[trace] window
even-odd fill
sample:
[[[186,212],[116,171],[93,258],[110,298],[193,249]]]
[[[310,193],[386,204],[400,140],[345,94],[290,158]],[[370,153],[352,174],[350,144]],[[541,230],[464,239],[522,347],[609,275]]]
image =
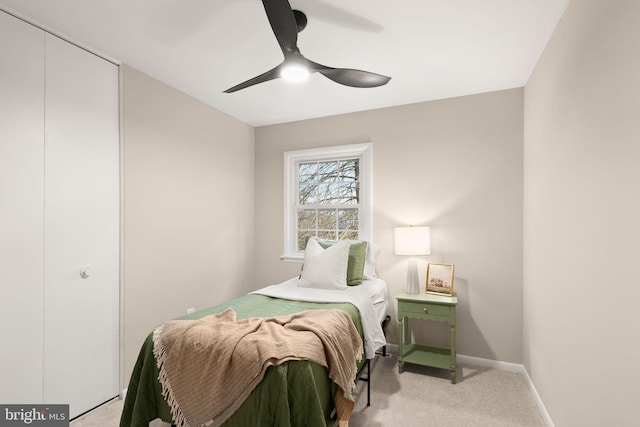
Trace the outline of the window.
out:
[[[360,144],[333,147],[285,152],[285,195],[284,252],[282,259],[288,261],[299,261],[303,260],[304,244],[309,237],[314,236],[330,240],[371,240],[371,178],[372,144]]]

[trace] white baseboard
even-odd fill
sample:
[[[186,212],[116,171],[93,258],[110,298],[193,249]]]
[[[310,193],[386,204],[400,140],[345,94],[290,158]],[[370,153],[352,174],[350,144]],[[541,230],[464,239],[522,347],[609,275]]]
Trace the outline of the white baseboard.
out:
[[[523,367],[523,376],[524,376],[528,386],[545,424],[548,427],[555,427],[553,421],[550,416],[538,392],[529,375],[527,370]]]
[[[458,365],[463,364],[483,367],[517,373],[523,376],[546,426],[549,427],[555,427],[553,422],[524,365],[515,363],[499,361],[464,355],[456,354]],[[398,344],[387,344],[387,353],[391,353],[398,354],[399,348]]]
[[[501,370],[505,371],[518,373],[522,373],[525,369],[523,365],[509,362],[505,362],[494,360],[470,356],[459,354],[456,355],[458,364],[462,363],[472,365]]]
[[[120,399],[124,400],[126,396],[127,392],[128,389],[126,388],[124,389],[120,392]]]

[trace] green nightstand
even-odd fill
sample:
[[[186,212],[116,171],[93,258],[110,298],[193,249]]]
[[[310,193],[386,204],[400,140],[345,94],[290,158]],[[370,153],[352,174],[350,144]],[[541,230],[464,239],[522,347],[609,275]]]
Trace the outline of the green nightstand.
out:
[[[403,366],[405,362],[450,370],[451,383],[456,383],[456,356],[455,345],[457,296],[447,296],[423,293],[417,294],[410,294],[403,292],[395,296],[398,302],[398,318],[399,352],[398,362],[399,372],[403,372]],[[450,326],[450,347],[447,349],[416,344],[407,342],[408,332],[408,322],[410,318],[416,319],[448,322]]]

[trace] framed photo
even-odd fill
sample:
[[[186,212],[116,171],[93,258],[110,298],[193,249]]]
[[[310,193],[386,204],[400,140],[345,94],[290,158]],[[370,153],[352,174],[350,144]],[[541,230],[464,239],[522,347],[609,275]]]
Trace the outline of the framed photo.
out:
[[[426,292],[428,293],[452,296],[453,295],[454,275],[454,264],[428,263],[426,277]]]

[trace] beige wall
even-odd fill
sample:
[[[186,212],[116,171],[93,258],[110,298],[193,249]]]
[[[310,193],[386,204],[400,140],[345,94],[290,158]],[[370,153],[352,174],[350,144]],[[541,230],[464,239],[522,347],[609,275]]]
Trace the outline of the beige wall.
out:
[[[523,89],[504,91],[257,128],[256,139],[256,286],[280,282],[297,274],[301,265],[279,261],[283,248],[283,151],[296,149],[366,142],[373,142],[373,205],[374,241],[381,247],[378,274],[388,282],[392,303],[390,313],[394,319],[388,341],[396,342],[396,309],[394,295],[404,289],[408,259],[393,254],[393,227],[403,225],[430,225],[432,234],[432,256],[418,258],[422,282],[427,261],[455,263],[456,287],[459,297],[458,322],[458,352],[467,355],[518,363],[522,361],[522,176]],[[442,339],[446,332],[437,327],[435,333]]]
[[[640,239],[640,129],[637,122],[640,109],[640,3],[636,0],[575,0],[570,4],[525,89],[524,314],[524,359],[526,367],[556,426],[637,426],[640,419],[640,341],[640,280],[638,274],[638,243]]]
[[[228,300],[251,290],[253,278],[254,162],[254,129],[125,65],[124,70],[124,305],[124,381],[126,387],[141,344],[148,333],[161,322],[182,315],[191,307],[198,309]]]

